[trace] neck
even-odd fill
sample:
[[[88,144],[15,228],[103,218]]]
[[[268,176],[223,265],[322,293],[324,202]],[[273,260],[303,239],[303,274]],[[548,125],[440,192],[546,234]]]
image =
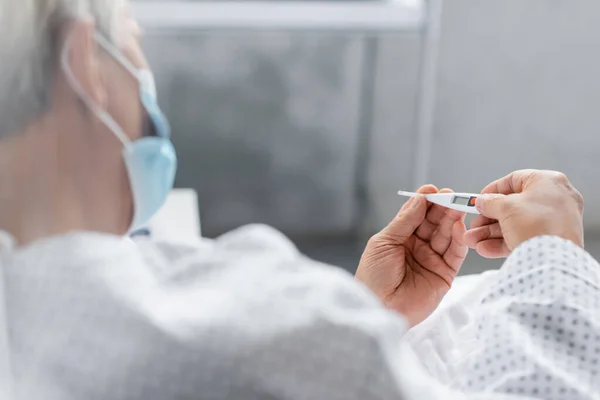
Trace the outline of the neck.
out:
[[[11,234],[19,245],[24,245],[39,239],[64,233],[76,229],[82,229],[84,225],[81,209],[76,202],[72,201],[73,197],[69,187],[62,177],[60,158],[56,139],[57,131],[52,123],[46,123],[41,126],[29,128],[26,132],[22,132],[0,142],[0,228]]]

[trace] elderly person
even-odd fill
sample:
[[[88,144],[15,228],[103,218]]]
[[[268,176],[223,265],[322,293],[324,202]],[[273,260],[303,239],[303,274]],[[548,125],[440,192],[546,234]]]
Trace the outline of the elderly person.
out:
[[[422,196],[409,201],[389,225],[369,241],[355,277],[304,258],[280,233],[262,226],[245,227],[215,240],[188,244],[168,242],[133,243],[124,236],[147,221],[158,210],[172,186],[177,162],[167,123],[156,103],[154,82],[139,45],[139,31],[123,0],[0,0],[2,71],[0,80],[0,225],[4,239],[0,259],[0,398],[12,400],[97,399],[497,399],[511,392],[529,398],[595,399],[599,383],[591,378],[598,314],[590,310],[599,303],[597,265],[583,250],[580,197],[562,174],[524,170],[492,184],[485,191],[502,195],[479,200],[478,206],[484,215],[468,233],[460,213],[429,204]],[[428,318],[448,291],[467,254],[467,244],[486,256],[512,256],[465,310],[466,319],[442,332],[439,324],[431,330],[451,337],[466,334],[449,344],[450,355],[436,349],[441,337],[407,343],[401,339],[407,330]],[[430,360],[414,357],[429,345]],[[419,193],[437,193],[434,186],[424,186]],[[439,361],[440,369],[427,361]]]

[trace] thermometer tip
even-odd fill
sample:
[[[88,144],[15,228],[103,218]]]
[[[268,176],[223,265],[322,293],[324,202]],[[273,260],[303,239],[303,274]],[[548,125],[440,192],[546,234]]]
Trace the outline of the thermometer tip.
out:
[[[402,191],[398,191],[398,195],[403,196],[409,197],[413,197],[416,196],[416,193],[412,192]]]

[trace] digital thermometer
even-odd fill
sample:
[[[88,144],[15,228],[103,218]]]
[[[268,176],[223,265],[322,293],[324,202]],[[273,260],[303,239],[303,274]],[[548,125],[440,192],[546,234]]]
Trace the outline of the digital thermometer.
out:
[[[481,214],[475,207],[477,196],[479,195],[463,193],[438,193],[434,194],[423,194],[427,201],[452,209],[471,214]],[[397,193],[402,196],[413,197],[420,195],[419,193],[400,191]]]

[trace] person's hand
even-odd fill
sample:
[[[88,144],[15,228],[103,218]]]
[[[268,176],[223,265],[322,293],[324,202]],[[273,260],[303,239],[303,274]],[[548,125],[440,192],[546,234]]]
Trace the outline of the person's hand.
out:
[[[422,195],[408,200],[394,220],[385,228],[370,239],[363,254],[355,277],[366,284],[384,303],[387,307],[403,314],[408,321],[411,327],[423,321],[434,311],[450,288],[468,252],[468,247],[462,242],[466,230],[463,213],[428,203]],[[417,192],[422,194],[437,193],[437,189],[431,184],[420,188]],[[451,192],[449,189],[440,192]]]
[[[521,170],[513,173],[488,185],[481,193],[486,195],[477,198],[476,208],[483,214],[472,221],[471,228],[465,235],[464,242],[485,258],[495,258],[506,257],[520,244],[536,236],[549,235],[559,236],[583,247],[583,197],[570,183],[565,175],[555,171]]]

